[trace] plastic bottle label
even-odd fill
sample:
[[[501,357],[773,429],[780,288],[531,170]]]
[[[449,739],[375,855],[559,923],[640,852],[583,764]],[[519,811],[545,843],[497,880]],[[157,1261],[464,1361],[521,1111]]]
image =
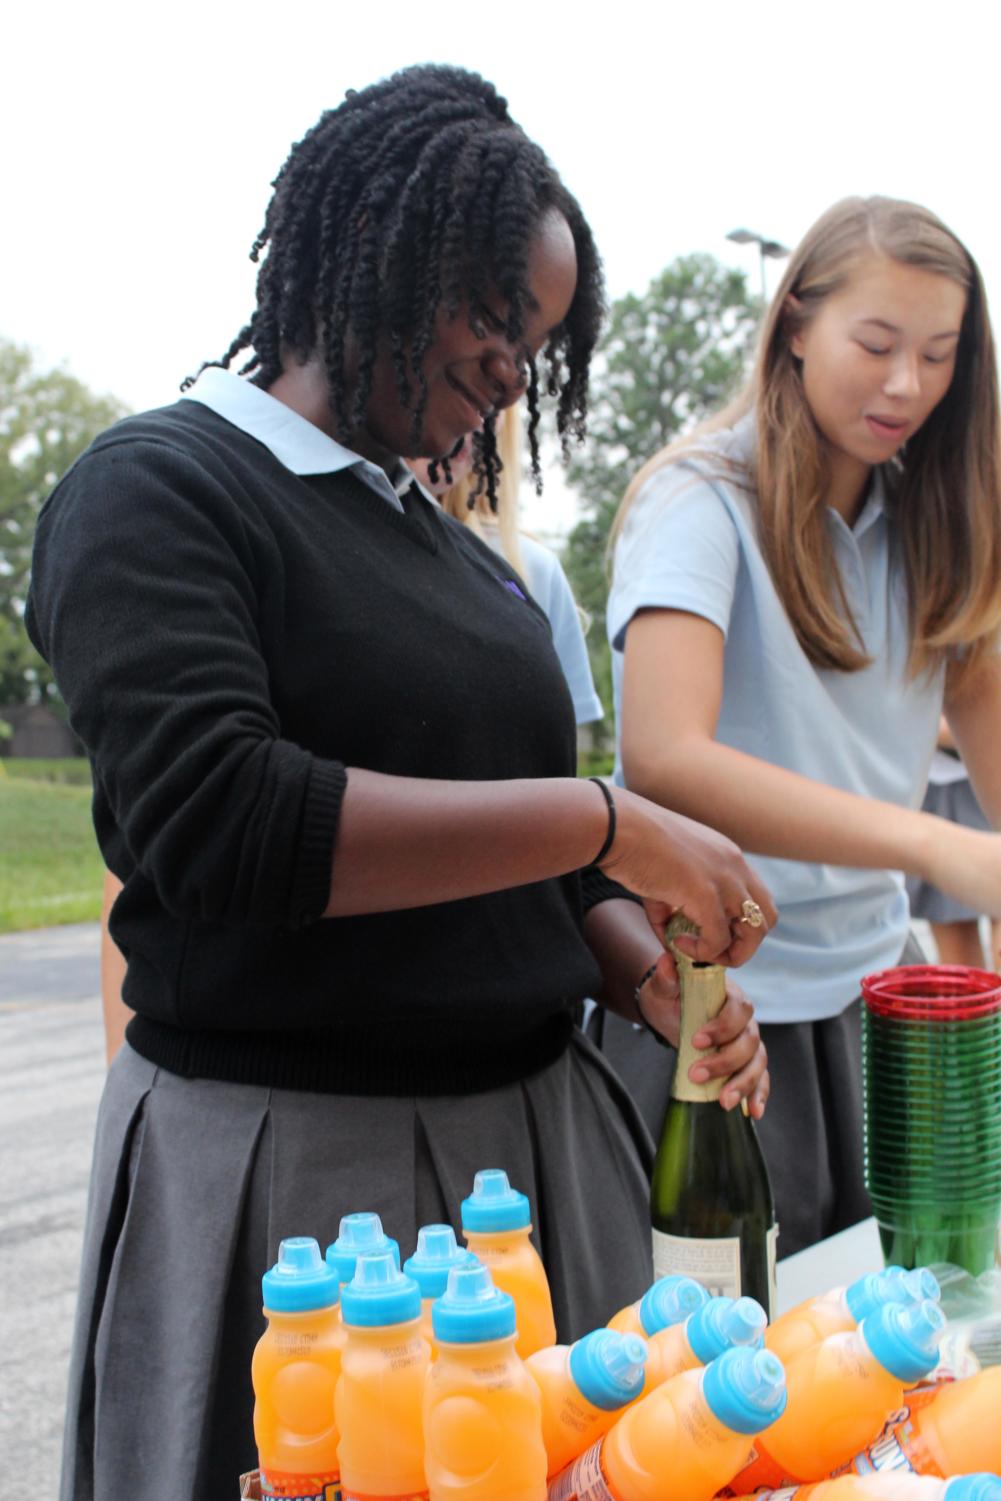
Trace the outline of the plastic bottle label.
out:
[[[913,1415],[931,1403],[945,1381],[934,1385],[923,1386],[909,1392],[905,1404],[891,1415],[878,1438],[869,1446],[833,1472],[834,1476],[845,1474],[865,1475],[884,1472],[902,1471],[946,1479],[928,1447],[913,1426]]]
[[[713,1296],[741,1297],[740,1248],[740,1237],[703,1239],[674,1236],[653,1228],[652,1232],[654,1277],[658,1279],[668,1275],[682,1275],[690,1277],[702,1284]]]
[[[603,1439],[598,1441],[574,1460],[553,1479],[548,1490],[548,1501],[618,1501],[605,1476],[602,1461]]]
[[[339,1477],[336,1472],[325,1472],[313,1474],[294,1474],[261,1468],[260,1474],[260,1501],[342,1501],[342,1496]]]

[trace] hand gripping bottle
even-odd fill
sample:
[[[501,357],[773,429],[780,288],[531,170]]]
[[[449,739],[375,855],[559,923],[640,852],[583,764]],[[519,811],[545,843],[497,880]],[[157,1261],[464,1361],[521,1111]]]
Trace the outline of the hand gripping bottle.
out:
[[[416,1252],[403,1263],[403,1271],[417,1282],[422,1298],[421,1332],[428,1341],[432,1360],[436,1358],[436,1345],[433,1334],[432,1317],[432,1303],[445,1292],[449,1272],[453,1266],[474,1263],[476,1259],[471,1252],[457,1244],[452,1225],[429,1225],[419,1228]]]
[[[780,1361],[767,1350],[730,1349],[705,1368],[684,1372],[650,1393],[621,1415],[608,1434],[575,1460],[551,1482],[548,1501],[699,1501],[709,1501],[740,1467],[751,1447],[749,1438],[776,1420],[785,1405],[785,1376]]]
[[[640,1300],[622,1309],[608,1321],[608,1328],[623,1333],[632,1333],[648,1339],[672,1325],[682,1322],[709,1300],[709,1292],[692,1278],[679,1275],[669,1275],[656,1280]]]
[[[358,1255],[383,1250],[390,1250],[394,1253],[396,1267],[400,1268],[400,1255],[398,1242],[384,1233],[380,1216],[373,1212],[357,1212],[342,1217],[339,1223],[339,1233],[337,1239],[326,1248],[325,1257],[327,1263],[336,1273],[341,1285],[351,1281],[355,1272],[356,1263]]]
[[[967,1474],[947,1480],[900,1471],[866,1475],[845,1475],[825,1481],[774,1491],[761,1491],[738,1501],[1001,1501],[1001,1477],[989,1473]]]
[[[523,1359],[536,1350],[556,1343],[556,1332],[550,1291],[543,1262],[529,1239],[531,1228],[529,1203],[527,1197],[511,1188],[505,1171],[490,1169],[475,1174],[473,1193],[461,1205],[462,1227],[468,1247],[490,1270],[495,1286],[513,1298],[516,1310],[518,1355]]]
[[[865,1275],[847,1286],[833,1289],[821,1296],[806,1300],[773,1321],[765,1332],[765,1346],[775,1352],[787,1367],[798,1355],[830,1334],[851,1330],[883,1303],[894,1302],[907,1306],[927,1300],[937,1302],[940,1296],[938,1281],[927,1267],[905,1272],[902,1268],[888,1268],[884,1272]]]
[[[299,1236],[282,1241],[277,1264],[262,1277],[263,1298],[268,1327],[256,1346],[252,1363],[252,1378],[255,1395],[254,1428],[261,1472],[261,1496],[265,1499],[293,1497],[308,1501],[332,1501],[338,1494],[338,1434],[334,1410],[334,1394],[341,1366],[343,1335],[339,1320],[337,1275],[323,1262],[316,1240]]]
[[[399,1271],[391,1249],[359,1255],[353,1279],[341,1288],[342,1319],[346,1334],[335,1404],[343,1501],[368,1501],[372,1498],[419,1501],[426,1497],[421,1419],[424,1380],[431,1361],[428,1346],[420,1331],[421,1298],[417,1283]]]
[[[640,1336],[606,1329],[595,1330],[571,1346],[551,1346],[534,1353],[525,1363],[542,1394],[542,1435],[548,1458],[548,1475],[553,1475],[610,1429],[622,1408],[640,1396],[644,1388],[644,1369],[647,1357],[647,1344]]]
[[[542,1442],[540,1393],[515,1350],[516,1316],[513,1300],[494,1286],[488,1268],[478,1263],[451,1269],[445,1294],[434,1303],[433,1322],[439,1357],[429,1371],[424,1393],[423,1420],[426,1471],[431,1501],[546,1501],[546,1452]]]
[[[926,1301],[911,1307],[885,1303],[864,1319],[857,1330],[832,1334],[797,1357],[787,1368],[788,1402],[784,1415],[758,1445],[756,1459],[729,1486],[734,1493],[744,1493],[767,1487],[824,1479],[875,1436],[902,1399],[903,1392],[933,1369],[946,1320],[937,1303]]]
[[[760,1348],[766,1325],[765,1311],[753,1298],[718,1297],[709,1299],[683,1322],[672,1325],[649,1338],[645,1391],[649,1391],[683,1371],[708,1364],[729,1348],[738,1347]]]
[[[901,1470],[938,1477],[957,1476],[965,1472],[986,1471],[1001,1473],[1001,1366],[994,1366],[962,1379],[912,1391],[887,1423],[882,1434],[861,1453],[856,1453],[845,1469],[859,1475]]]

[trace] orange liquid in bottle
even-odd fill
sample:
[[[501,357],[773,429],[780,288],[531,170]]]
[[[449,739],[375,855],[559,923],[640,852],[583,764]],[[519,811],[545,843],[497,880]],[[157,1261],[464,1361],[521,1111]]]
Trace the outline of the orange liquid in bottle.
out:
[[[515,1310],[511,1298],[494,1287],[489,1272],[483,1265],[458,1267],[450,1272],[446,1294],[434,1304],[433,1318],[438,1357],[428,1374],[423,1403],[425,1465],[431,1501],[545,1501],[547,1462],[542,1440],[540,1392],[515,1350]]]
[[[571,1347],[557,1345],[535,1352],[525,1363],[542,1396],[542,1435],[548,1458],[548,1475],[554,1475],[611,1428],[623,1408],[643,1393],[647,1345],[640,1336],[604,1329],[595,1331]]]
[[[353,1280],[342,1289],[342,1317],[346,1336],[335,1402],[336,1421],[341,1434],[339,1453],[343,1501],[389,1501],[422,1501],[427,1495],[421,1415],[424,1385],[431,1358],[428,1345],[420,1333],[420,1293],[416,1283],[397,1270],[392,1251],[359,1255]]]
[[[522,1360],[538,1349],[556,1343],[556,1330],[549,1284],[542,1261],[530,1240],[530,1211],[527,1198],[510,1187],[506,1173],[501,1170],[484,1170],[475,1175],[473,1194],[462,1202],[462,1227],[468,1247],[490,1271],[495,1285],[514,1299],[517,1321],[517,1351]]]

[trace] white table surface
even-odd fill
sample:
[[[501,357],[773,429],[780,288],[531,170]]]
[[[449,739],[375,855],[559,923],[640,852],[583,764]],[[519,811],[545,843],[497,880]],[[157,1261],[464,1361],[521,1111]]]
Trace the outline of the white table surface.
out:
[[[777,1266],[777,1312],[784,1312],[806,1298],[849,1283],[861,1275],[882,1270],[884,1263],[876,1221],[870,1218],[817,1244],[780,1261]]]

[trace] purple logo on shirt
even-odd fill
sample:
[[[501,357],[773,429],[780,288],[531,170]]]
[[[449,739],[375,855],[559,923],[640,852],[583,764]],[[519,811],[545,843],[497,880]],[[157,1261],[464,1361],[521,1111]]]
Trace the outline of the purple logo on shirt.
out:
[[[504,579],[500,581],[504,587],[521,599],[527,602],[527,598],[517,583],[513,580],[508,579]]]

